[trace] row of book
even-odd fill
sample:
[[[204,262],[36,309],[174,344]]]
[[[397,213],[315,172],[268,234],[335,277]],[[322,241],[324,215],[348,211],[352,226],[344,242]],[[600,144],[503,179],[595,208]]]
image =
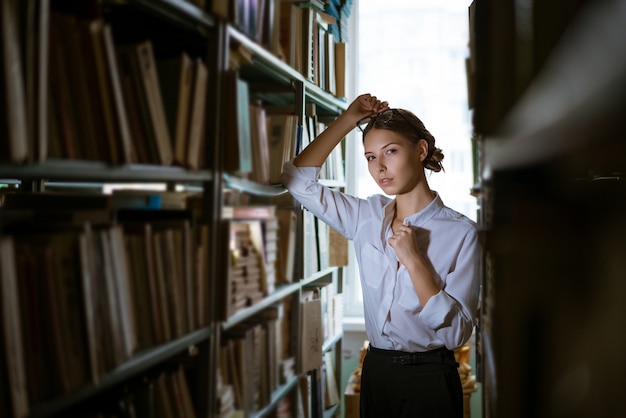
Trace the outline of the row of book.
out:
[[[194,407],[189,384],[183,368],[180,365],[176,367],[169,367],[155,375],[146,378],[141,382],[137,382],[129,385],[120,390],[113,391],[100,399],[79,405],[68,411],[66,416],[71,416],[87,418],[141,418],[164,417],[175,417],[196,418]],[[5,408],[11,403],[0,397],[0,411],[3,417],[21,417],[31,416],[25,411],[18,411],[14,413]]]
[[[296,220],[295,213],[287,209],[280,209],[274,205],[252,205],[248,206],[224,206],[222,215],[225,223],[225,230],[228,234],[228,248],[227,273],[224,306],[220,308],[223,319],[228,318],[240,311],[257,303],[275,290],[277,285],[293,282],[293,266],[295,254]]]
[[[226,76],[228,95],[227,111],[236,117],[228,119],[226,127],[226,137],[228,141],[228,145],[224,150],[225,157],[223,167],[225,171],[233,173],[261,184],[278,184],[284,162],[294,157],[297,153],[296,144],[302,130],[297,116],[292,110],[288,112],[283,110],[273,113],[259,103],[250,101],[249,84],[240,78],[237,70],[230,70]]]
[[[342,320],[343,318],[343,294],[338,292],[337,291],[335,285],[328,284],[330,285],[320,286],[314,289],[316,296],[320,299],[321,307],[321,313],[323,337],[324,342],[342,334],[343,330]]]
[[[249,84],[239,78],[236,69],[227,74],[229,93],[228,111],[238,116],[228,121],[227,128],[227,135],[229,146],[225,148],[224,170],[262,184],[279,184],[283,164],[297,155],[328,126],[318,118],[315,104],[307,104],[302,126],[296,113],[286,111],[282,108],[272,108],[250,100]],[[320,178],[344,182],[344,163],[342,146],[334,147],[329,157],[322,167]]]
[[[295,364],[290,345],[290,320],[288,302],[283,301],[265,309],[253,317],[223,332],[219,354],[218,389],[219,412],[221,416],[229,416],[238,410],[244,418],[269,405],[273,392],[295,375]]]
[[[218,379],[218,402],[220,416],[228,417],[238,411],[244,417],[250,416],[268,405],[274,391],[298,376],[300,394],[298,408],[302,416],[310,416],[313,408],[312,402],[321,402],[318,408],[325,409],[339,403],[338,383],[331,352],[323,352],[323,342],[340,332],[339,322],[332,312],[340,313],[340,309],[334,310],[334,302],[340,303],[341,299],[331,289],[331,284],[304,291],[299,304],[301,323],[300,346],[300,366],[296,369],[296,358],[292,351],[292,343],[290,337],[291,317],[288,310],[292,300],[288,298],[262,311],[250,319],[238,324],[222,333]],[[318,385],[324,399],[314,399],[311,394],[313,385]],[[334,323],[330,318],[334,316]]]
[[[318,286],[308,287],[302,291],[301,300],[302,316],[301,331],[301,372],[305,372],[322,367],[323,362],[322,347],[324,342],[342,334],[342,327],[343,301],[341,293],[337,293],[333,284]]]
[[[345,97],[345,71],[347,63],[346,42],[340,38],[339,27],[345,27],[349,13],[349,6],[328,4],[321,0],[214,0],[211,5],[211,13],[227,19],[252,40],[266,49],[301,73],[310,81],[338,97]]]
[[[335,305],[342,303],[341,295],[336,293],[334,289],[335,284],[328,284],[323,286],[308,287],[302,290],[301,299],[300,370],[302,374],[299,383],[305,417],[312,417],[315,410],[324,410],[339,403],[338,383],[331,351],[324,351],[324,342],[341,333],[341,319],[336,316],[343,312],[343,308]],[[314,392],[320,393],[319,397],[311,396]]]
[[[305,209],[302,213],[303,219],[303,240],[304,276],[309,277],[318,271],[322,271],[331,267],[340,267],[347,266],[348,262],[348,243],[347,239],[317,217],[311,212]]]
[[[88,384],[97,385],[101,378],[140,351],[180,337],[207,324],[208,227],[196,224],[193,218],[201,197],[179,193],[172,197],[171,192],[121,191],[110,196],[72,196],[62,193],[25,194],[8,192],[2,195],[3,233],[0,249],[2,300],[3,349],[16,404],[28,405],[72,393]],[[228,301],[226,317],[258,302],[274,290],[276,285],[293,280],[296,219],[294,211],[273,206],[225,207],[223,211],[224,221],[229,224],[227,287],[222,299]],[[273,371],[263,397],[298,373],[289,345],[290,324],[276,320],[271,331],[265,330],[272,344]],[[322,339],[338,331],[336,317],[331,312],[339,312],[338,295],[328,295],[329,287],[316,291],[316,314],[303,317],[319,319]],[[288,336],[279,345],[274,335]],[[245,324],[231,330],[230,337],[234,335]],[[49,341],[51,349],[46,349],[42,341]],[[66,209],[70,204],[81,209]]]
[[[227,319],[242,310],[252,306],[274,291],[276,286],[293,282],[303,277],[310,277],[314,274],[332,267],[346,266],[348,262],[348,240],[307,210],[302,211],[303,251],[301,263],[296,263],[297,248],[296,239],[298,228],[298,218],[291,208],[285,208],[274,205],[249,205],[247,206],[224,206],[223,217],[226,224],[224,229],[228,232],[228,242],[229,256],[227,262],[227,278],[224,293],[224,306],[220,307],[221,317]],[[333,294],[327,304],[339,307],[342,303],[330,301],[334,297],[341,298],[340,294]],[[335,329],[335,326],[327,326],[328,330]],[[301,266],[303,271],[298,271]]]
[[[154,219],[155,211],[132,211],[124,216],[120,211],[115,222],[92,223],[78,220],[50,222],[41,214],[28,220],[23,214],[15,215],[23,220],[14,228],[3,224],[3,234],[0,240],[0,284],[2,288],[2,350],[14,403],[22,410],[29,405],[72,393],[89,384],[97,386],[101,378],[141,351],[183,336],[208,324],[208,290],[205,272],[208,268],[208,231],[206,227],[191,228],[191,220],[178,210],[172,218]],[[50,213],[54,217],[59,218],[59,213]]]
[[[152,272],[145,257],[134,256],[151,245],[158,261],[165,263],[166,272],[174,272],[188,283],[199,282],[205,273],[208,226],[197,223],[202,216],[202,195],[196,192],[178,192],[128,189],[114,191],[111,195],[90,194],[86,195],[52,192],[35,194],[12,192],[2,193],[0,202],[7,224],[68,225],[72,228],[81,228],[85,222],[101,227],[122,226],[123,236],[129,247],[126,252],[133,256],[129,269],[138,276]],[[226,235],[223,239],[224,268],[225,280],[218,288],[222,304],[218,310],[221,319],[227,319],[239,311],[255,304],[274,291],[277,286],[293,282],[333,266],[347,266],[347,240],[308,211],[303,211],[304,246],[298,245],[296,239],[299,228],[297,214],[290,208],[271,204],[224,206],[221,211]],[[153,338],[141,337],[148,345],[181,336],[167,327]],[[297,263],[297,248],[304,248],[303,263]],[[175,248],[178,252],[170,251],[165,245]],[[193,291],[190,284],[185,291]],[[189,310],[195,305],[186,304]],[[165,253],[161,257],[157,251]]]
[[[298,153],[310,143],[327,128],[327,124],[320,119],[317,113],[316,104],[308,103],[305,108],[304,124],[301,143],[297,151]],[[319,174],[319,178],[325,180],[334,180],[340,183],[345,182],[344,155],[343,147],[340,145],[334,148],[322,166]]]
[[[3,108],[0,119],[0,149],[6,151],[0,158],[14,163],[33,162],[55,159],[102,161],[113,164],[132,164],[179,165],[195,169],[204,167],[203,146],[205,141],[208,68],[202,57],[192,56],[185,51],[157,57],[150,39],[132,42],[117,42],[112,25],[100,17],[89,18],[51,10],[49,1],[42,1],[37,11],[35,29],[43,38],[32,47],[19,36],[19,28],[30,26],[18,8],[12,1],[5,5],[3,30],[0,36],[5,47],[2,59]]]
[[[333,358],[333,352],[328,351],[323,354],[321,367],[313,373],[308,373],[300,377],[299,382],[299,387],[301,403],[298,416],[309,418],[316,416],[315,410],[324,411],[336,406],[341,402],[338,387],[337,375]],[[316,400],[312,395],[314,384],[320,395]],[[318,402],[318,405],[313,405],[314,400]]]
[[[287,63],[301,73],[304,77],[325,90],[339,97],[345,97],[345,73],[347,62],[347,44],[338,40],[330,29],[331,25],[336,24],[336,19],[329,14],[305,3],[284,1],[280,5],[280,39],[281,55]]]
[[[39,30],[50,32],[50,37],[38,45],[38,60],[30,59],[25,69],[19,65],[3,69],[3,79],[10,82],[4,98],[6,107],[0,122],[4,135],[0,135],[0,149],[5,150],[1,158],[16,163],[57,159],[102,161],[114,164],[135,164],[178,165],[193,169],[204,168],[206,113],[209,77],[207,64],[200,58],[184,51],[157,57],[150,39],[132,43],[116,41],[113,27],[101,18],[89,19],[63,13],[41,10]],[[238,117],[228,119],[225,170],[243,174],[262,184],[278,184],[283,162],[295,156],[320,130],[314,114],[308,114],[304,129],[296,115],[271,111],[250,100],[247,83],[240,79],[237,70],[232,70],[227,77],[229,103],[227,111]],[[2,39],[13,46],[14,56],[5,55],[4,60],[21,60],[27,52],[19,37],[4,32]],[[306,9],[287,2],[288,6],[300,13]],[[27,116],[38,118],[36,123],[30,123]],[[332,163],[332,173],[341,174]],[[16,12],[14,24],[20,23]]]

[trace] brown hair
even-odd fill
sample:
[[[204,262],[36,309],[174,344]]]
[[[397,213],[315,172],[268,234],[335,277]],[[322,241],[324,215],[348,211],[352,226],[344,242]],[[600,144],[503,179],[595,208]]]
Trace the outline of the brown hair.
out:
[[[363,141],[368,132],[373,128],[387,130],[399,133],[412,145],[416,146],[421,139],[427,141],[428,145],[428,152],[423,164],[424,168],[437,172],[443,170],[442,161],[444,157],[442,150],[435,145],[435,138],[425,127],[422,121],[410,111],[402,109],[388,109],[361,121],[367,121],[367,125],[363,130]]]

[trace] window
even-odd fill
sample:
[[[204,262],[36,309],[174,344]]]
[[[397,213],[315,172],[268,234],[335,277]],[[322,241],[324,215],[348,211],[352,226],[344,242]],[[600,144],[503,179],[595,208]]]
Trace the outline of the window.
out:
[[[473,185],[471,134],[471,116],[468,109],[465,61],[468,54],[468,8],[471,1],[401,0],[386,2],[364,0],[354,3],[353,12],[357,16],[352,21],[351,48],[354,79],[352,83],[353,92],[351,98],[362,93],[369,92],[389,102],[391,107],[407,108],[416,114],[436,138],[436,143],[444,152],[444,172],[427,174],[430,187],[440,193],[445,204],[475,220],[477,205],[469,190]],[[364,158],[360,135],[355,130],[347,142],[347,169],[348,192],[362,197],[381,192],[368,173]],[[353,255],[347,272],[345,313],[347,317],[362,316],[363,310],[358,268]]]

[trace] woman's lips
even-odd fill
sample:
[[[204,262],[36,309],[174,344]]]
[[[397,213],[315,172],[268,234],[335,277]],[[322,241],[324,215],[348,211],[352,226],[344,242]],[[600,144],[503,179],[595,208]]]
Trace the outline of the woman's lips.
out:
[[[389,184],[392,180],[391,178],[381,178],[379,181],[379,182],[381,186],[385,186]]]

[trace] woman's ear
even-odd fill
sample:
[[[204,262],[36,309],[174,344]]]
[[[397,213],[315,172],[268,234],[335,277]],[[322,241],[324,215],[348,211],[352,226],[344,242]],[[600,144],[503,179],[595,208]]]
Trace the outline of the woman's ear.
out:
[[[420,139],[417,145],[417,149],[420,161],[424,162],[428,155],[428,141],[424,139]]]

